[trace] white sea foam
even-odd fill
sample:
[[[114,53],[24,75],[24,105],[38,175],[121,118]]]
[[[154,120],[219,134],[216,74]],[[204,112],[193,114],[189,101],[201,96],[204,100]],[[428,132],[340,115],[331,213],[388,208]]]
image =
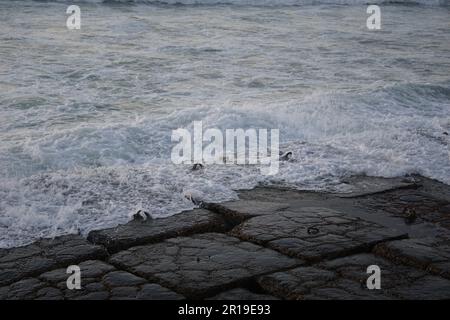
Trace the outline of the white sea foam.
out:
[[[245,6],[251,5],[256,6],[271,6],[271,7],[288,5],[289,6],[296,5],[294,6],[311,5],[324,5],[328,4],[333,5],[355,5],[378,4],[404,4],[408,5],[412,4],[425,5],[450,5],[450,0],[79,0],[78,3],[90,3],[94,4],[109,3],[136,4],[163,4],[176,5],[180,4],[187,5],[204,5],[227,4]],[[53,2],[70,2],[70,0],[53,0]]]
[[[14,2],[0,2],[0,10],[5,13],[4,27],[0,32],[0,60],[4,62],[0,71],[0,225],[0,247],[10,247],[27,243],[39,238],[109,227],[127,222],[135,211],[143,208],[155,217],[164,217],[195,207],[184,195],[190,194],[205,201],[222,201],[236,198],[235,190],[263,184],[273,184],[311,190],[348,190],[341,178],[356,174],[392,177],[416,173],[450,184],[449,134],[450,130],[450,100],[448,11],[435,8],[396,7],[384,13],[383,32],[371,33],[364,29],[366,12],[357,7],[329,8],[324,7],[290,8],[185,7],[182,11],[175,7],[131,6],[126,11],[112,6],[90,7],[79,33],[68,33],[64,26],[58,29],[60,4],[38,3],[35,10],[19,11]],[[202,171],[191,171],[189,167],[173,165],[170,161],[171,131],[200,120],[208,128],[279,128],[282,150],[293,151],[294,161],[282,162],[279,174],[274,177],[262,176],[258,167],[229,165],[208,166]],[[415,21],[413,32],[409,21]]]

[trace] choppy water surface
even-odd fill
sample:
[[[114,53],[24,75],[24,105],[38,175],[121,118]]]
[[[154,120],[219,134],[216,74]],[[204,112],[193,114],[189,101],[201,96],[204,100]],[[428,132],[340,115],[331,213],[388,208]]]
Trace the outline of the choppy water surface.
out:
[[[38,238],[108,227],[126,222],[136,209],[144,208],[156,217],[168,216],[194,206],[183,195],[190,192],[206,200],[219,201],[234,198],[236,189],[253,187],[257,184],[279,184],[314,190],[347,189],[340,179],[354,173],[390,177],[416,173],[450,184],[449,135],[450,127],[450,8],[441,1],[421,1],[422,5],[382,4],[382,31],[367,31],[365,1],[247,1],[238,5],[207,0],[195,5],[175,5],[142,1],[120,3],[96,1],[78,2],[82,12],[82,30],[69,32],[65,26],[67,2],[0,1],[0,248],[21,245]],[[191,172],[188,167],[171,165],[171,130],[189,126],[196,120],[202,120],[205,127],[232,128],[279,128],[284,150],[292,150],[296,161],[282,163],[279,174],[273,177],[261,176],[259,169],[236,166],[209,166],[202,172]]]

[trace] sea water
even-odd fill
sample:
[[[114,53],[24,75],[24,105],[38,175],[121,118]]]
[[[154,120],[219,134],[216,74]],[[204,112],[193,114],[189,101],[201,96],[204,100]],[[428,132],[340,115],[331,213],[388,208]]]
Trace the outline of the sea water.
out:
[[[196,207],[185,195],[192,194],[205,201],[223,201],[236,198],[236,190],[262,185],[279,185],[308,190],[348,191],[344,178],[353,175],[392,177],[418,174],[450,184],[449,136],[450,130],[450,9],[447,1],[434,0],[384,2],[370,0],[381,7],[381,30],[372,31],[367,28],[367,0],[254,0],[108,1],[0,1],[0,247],[23,245],[39,238],[90,231],[126,223],[137,209],[145,209],[155,218],[163,218]],[[254,128],[279,129],[282,151],[293,151],[293,161],[281,162],[278,175],[264,176],[255,166],[211,165],[199,171],[171,163],[171,130],[191,127],[194,121],[202,121],[204,128]],[[81,30],[68,30],[66,9],[72,3],[81,8]]]

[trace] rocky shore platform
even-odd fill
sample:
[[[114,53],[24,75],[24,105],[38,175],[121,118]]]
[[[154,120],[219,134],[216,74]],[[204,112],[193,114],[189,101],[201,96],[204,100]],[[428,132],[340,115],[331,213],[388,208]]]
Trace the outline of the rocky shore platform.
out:
[[[0,249],[0,299],[219,299],[223,300],[286,299],[450,299],[450,186],[426,178],[416,177],[389,179],[363,177],[354,177],[347,180],[350,192],[339,194],[311,192],[272,188],[258,188],[239,192],[239,200],[216,204],[204,204],[199,208],[164,219],[135,220],[114,228],[89,232],[87,239],[78,235],[70,235],[52,239],[44,239],[27,246],[9,249]],[[69,276],[66,272],[68,265],[79,265],[81,272],[81,289],[68,290],[66,282]],[[366,282],[369,276],[366,269],[372,265],[379,266],[381,273],[381,289],[368,289]]]

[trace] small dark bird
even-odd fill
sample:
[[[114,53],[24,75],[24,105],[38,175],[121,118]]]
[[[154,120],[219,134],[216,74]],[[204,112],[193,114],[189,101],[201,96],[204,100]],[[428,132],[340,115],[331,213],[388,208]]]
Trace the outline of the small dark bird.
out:
[[[290,151],[284,153],[280,152],[280,157],[278,158],[282,161],[287,161],[291,159],[292,157],[292,152]]]
[[[411,224],[415,222],[417,218],[417,214],[414,208],[410,207],[406,207],[405,209],[404,207],[403,213],[406,225],[407,224]]]
[[[146,221],[149,217],[150,219],[152,218],[151,215],[147,212],[142,210],[138,210],[133,216],[133,219],[135,220],[142,221]]]
[[[447,132],[443,132],[443,134],[448,136],[450,134]]]
[[[196,171],[204,168],[203,164],[199,163],[195,163],[192,168],[192,171]]]

